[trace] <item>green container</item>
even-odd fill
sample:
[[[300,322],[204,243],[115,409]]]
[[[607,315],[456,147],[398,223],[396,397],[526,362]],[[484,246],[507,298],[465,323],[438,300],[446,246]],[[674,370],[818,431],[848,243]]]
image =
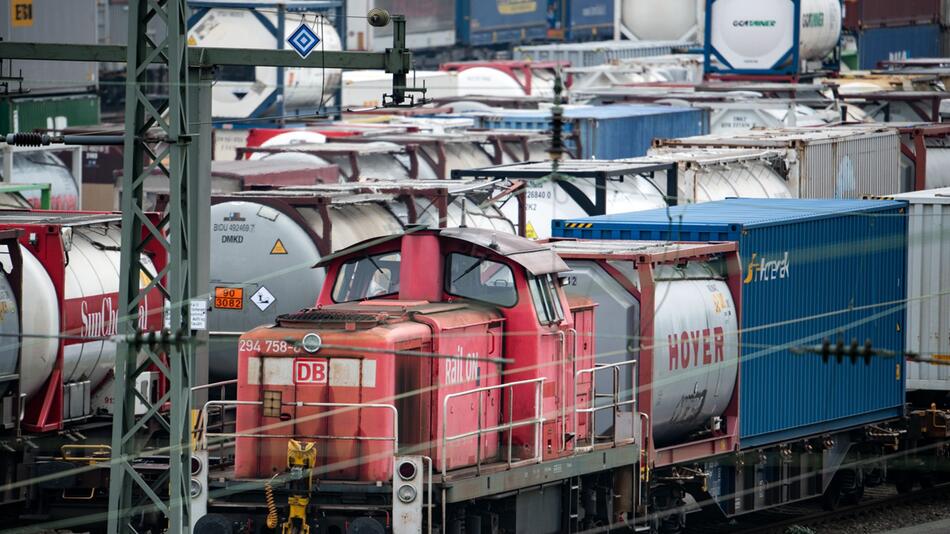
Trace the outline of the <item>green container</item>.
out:
[[[95,125],[100,123],[100,104],[98,94],[86,94],[5,98],[0,99],[0,134],[32,131],[36,129],[59,129],[67,127]]]

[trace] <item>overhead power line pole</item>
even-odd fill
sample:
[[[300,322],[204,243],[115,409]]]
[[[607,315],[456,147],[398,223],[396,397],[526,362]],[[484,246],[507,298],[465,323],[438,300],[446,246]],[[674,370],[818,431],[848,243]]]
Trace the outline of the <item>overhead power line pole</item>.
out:
[[[412,56],[405,46],[405,17],[393,16],[393,47],[383,52],[316,52],[304,58],[289,50],[258,50],[187,47],[187,0],[129,0],[129,46],[0,42],[0,59],[127,62],[124,156],[121,208],[123,215],[118,333],[127,341],[119,344],[115,370],[114,416],[108,528],[110,533],[131,532],[130,521],[160,511],[171,534],[190,530],[190,483],[192,386],[207,382],[207,334],[194,324],[207,310],[209,265],[212,69],[218,65],[385,70],[393,75],[393,91],[382,99],[389,106],[403,105],[417,89],[406,87]],[[156,170],[168,178],[170,195],[167,212],[156,225],[145,213],[143,184]],[[168,302],[166,331],[145,333],[139,328],[140,302],[156,287]],[[150,368],[157,368],[168,388],[156,402],[143,397],[136,388],[137,379]],[[159,64],[167,68],[168,96],[158,101],[145,93],[149,65]],[[154,276],[142,277],[144,246],[156,242],[167,252],[168,264]],[[157,476],[145,477],[134,466],[143,457],[168,456],[168,469]],[[372,10],[367,18],[373,27],[390,24],[390,15],[382,10]],[[149,23],[163,25],[165,37],[157,43],[147,34]],[[135,416],[136,402],[146,407],[145,415]],[[192,302],[198,307],[192,316]],[[94,135],[84,141],[94,143]],[[146,441],[147,435],[159,436]]]

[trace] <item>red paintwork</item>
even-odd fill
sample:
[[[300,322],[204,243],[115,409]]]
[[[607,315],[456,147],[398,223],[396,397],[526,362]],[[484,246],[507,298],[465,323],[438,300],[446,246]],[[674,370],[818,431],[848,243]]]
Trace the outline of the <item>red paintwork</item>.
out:
[[[100,295],[91,295],[83,299],[65,299],[65,288],[67,257],[62,240],[62,226],[53,223],[41,224],[0,224],[0,230],[20,229],[19,242],[31,252],[44,267],[51,279],[57,299],[61,303],[59,320],[65,334],[82,335],[82,305],[85,300],[88,309],[102,310],[103,300],[108,300],[113,310],[118,311],[118,294]],[[83,342],[78,340],[61,340],[51,375],[39,394],[25,407],[22,428],[29,432],[48,432],[61,430],[63,426],[63,367],[65,346]],[[151,315],[146,320],[151,330],[161,330],[163,322],[162,307],[163,300],[157,288],[148,294],[148,302],[157,304],[148,307]],[[157,271],[161,271],[168,262],[158,243],[152,242],[144,247],[152,259]],[[57,215],[68,215],[74,212],[36,210],[32,213],[47,213],[53,221]],[[116,329],[113,321],[103,327],[103,335],[112,335]],[[167,389],[167,383],[160,381],[158,394],[162,395]],[[149,219],[156,225],[159,220],[159,214],[148,214]]]
[[[369,481],[389,479],[393,449],[386,441],[326,440],[324,435],[384,437],[391,430],[392,416],[384,412],[366,409],[356,412],[313,407],[304,415],[301,408],[285,405],[293,401],[383,403],[394,403],[399,411],[400,444],[404,451],[431,456],[437,471],[444,465],[449,470],[504,461],[507,457],[508,434],[492,433],[450,442],[443,451],[443,437],[495,426],[504,421],[533,419],[537,408],[533,385],[514,387],[514,397],[505,389],[466,396],[445,400],[447,395],[501,383],[545,377],[542,403],[545,420],[540,441],[544,459],[566,456],[573,451],[575,371],[593,366],[594,343],[592,334],[594,306],[587,298],[570,302],[558,288],[563,310],[572,310],[561,324],[540,326],[528,289],[524,268],[491,250],[424,230],[334,259],[327,267],[327,279],[313,313],[324,318],[284,320],[276,327],[259,328],[243,336],[240,344],[238,401],[262,401],[266,390],[281,392],[285,423],[276,412],[266,418],[260,405],[238,406],[238,434],[267,433],[275,438],[241,436],[236,444],[236,476],[240,478],[267,477],[286,468],[286,436],[318,442],[322,478]],[[496,308],[453,297],[443,292],[444,260],[452,251],[488,257],[512,267],[520,300],[510,308]],[[344,262],[354,256],[402,251],[401,292],[397,297],[359,303],[334,304],[331,298],[333,283]],[[293,357],[340,359],[375,360],[375,383],[361,385],[293,384],[290,374],[261,373],[261,365],[291,369]],[[268,350],[289,339],[298,340],[311,331],[320,334],[324,347],[316,355],[296,354],[292,346],[280,354]],[[512,431],[513,460],[535,456],[535,427],[527,426]],[[416,351],[438,355],[433,357],[399,354],[394,351]],[[500,369],[498,364],[482,360],[502,358],[513,360]],[[301,424],[295,419],[310,414],[317,420]],[[586,416],[579,429],[586,431]]]

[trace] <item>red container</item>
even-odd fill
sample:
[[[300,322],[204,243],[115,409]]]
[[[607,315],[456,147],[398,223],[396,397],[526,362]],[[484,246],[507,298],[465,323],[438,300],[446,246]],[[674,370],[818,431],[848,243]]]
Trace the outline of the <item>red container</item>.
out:
[[[843,26],[846,30],[856,30],[894,26],[902,26],[918,24],[931,24],[939,21],[940,5],[940,0],[845,0]]]

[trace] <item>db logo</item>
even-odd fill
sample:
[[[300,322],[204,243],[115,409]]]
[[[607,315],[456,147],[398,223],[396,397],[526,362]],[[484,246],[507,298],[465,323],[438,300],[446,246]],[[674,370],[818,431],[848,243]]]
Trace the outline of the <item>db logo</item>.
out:
[[[293,377],[295,384],[323,384],[327,383],[327,360],[323,359],[294,359]]]

